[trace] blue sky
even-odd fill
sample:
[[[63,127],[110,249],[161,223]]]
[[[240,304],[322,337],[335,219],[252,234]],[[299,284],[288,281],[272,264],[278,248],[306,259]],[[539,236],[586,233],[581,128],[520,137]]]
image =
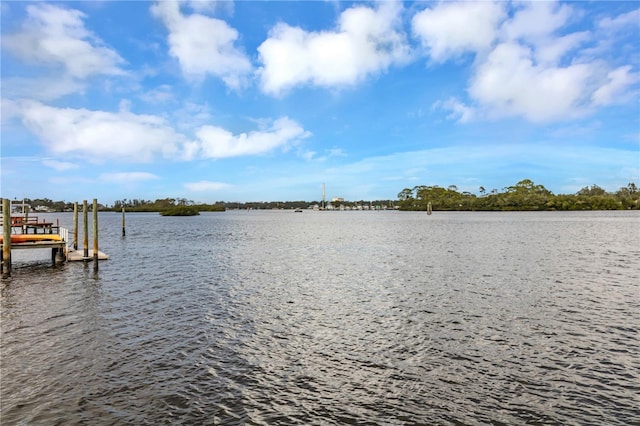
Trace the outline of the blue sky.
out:
[[[125,1],[25,2],[1,1],[2,196],[74,201],[95,198],[106,205],[120,199],[185,198],[199,202],[236,201],[320,200],[323,182],[328,196],[355,200],[394,199],[403,188],[419,185],[457,186],[460,191],[500,190],[526,177],[556,193],[572,193],[594,183],[612,192],[640,178],[640,9],[637,2],[393,2],[287,2]]]

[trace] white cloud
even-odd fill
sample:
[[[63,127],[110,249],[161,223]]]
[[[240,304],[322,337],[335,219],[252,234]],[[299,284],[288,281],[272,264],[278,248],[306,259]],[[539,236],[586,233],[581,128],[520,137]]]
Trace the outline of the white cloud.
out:
[[[531,122],[540,122],[575,116],[581,112],[582,98],[591,73],[590,67],[585,64],[575,64],[565,68],[537,66],[533,63],[531,50],[521,45],[506,43],[498,46],[480,66],[470,85],[469,92],[473,98],[498,116],[522,116]]]
[[[625,92],[629,86],[639,81],[639,77],[638,73],[631,72],[632,67],[629,65],[618,68],[608,73],[606,82],[595,91],[592,96],[593,104],[597,106],[608,105],[620,100],[626,100],[629,94]]]
[[[444,3],[417,13],[413,20],[413,30],[428,48],[433,60],[439,61],[454,57],[466,51],[476,54],[467,90],[469,97],[467,102],[454,97],[434,103],[434,107],[451,112],[447,118],[465,122],[480,118],[520,117],[532,122],[548,122],[583,116],[596,108],[629,99],[619,96],[638,81],[638,75],[629,64],[611,70],[611,64],[595,55],[599,53],[591,46],[601,42],[593,31],[566,32],[567,25],[580,17],[580,13],[568,5],[555,2],[513,2],[515,11],[511,17],[495,12],[502,9],[492,3],[474,2]],[[632,12],[610,20],[602,20],[597,26],[613,30],[627,26],[638,13]],[[472,31],[468,31],[474,24],[483,26]],[[491,14],[490,7],[497,8]],[[466,23],[467,17],[473,23]]]
[[[462,123],[468,122],[473,120],[476,116],[476,112],[474,108],[464,104],[459,100],[453,97],[452,97],[445,101],[437,101],[433,106],[434,109],[441,109],[450,111],[450,113],[446,118],[456,120]]]
[[[444,2],[435,7],[418,12],[412,19],[412,28],[414,35],[418,36],[423,46],[428,48],[431,59],[438,62],[457,56],[467,51],[475,52],[488,49],[492,44],[496,36],[497,25],[505,15],[503,4],[496,2],[472,2],[454,3]]]
[[[62,161],[50,159],[46,159],[42,161],[42,164],[48,167],[52,168],[57,171],[64,171],[74,169],[79,167],[79,165],[71,162]]]
[[[0,100],[0,122],[3,126],[7,125],[15,119],[21,117],[21,109],[20,105],[16,101],[2,97]]]
[[[50,152],[59,155],[71,155],[95,162],[114,160],[133,162],[148,162],[159,157],[181,161],[199,158],[223,158],[267,153],[277,148],[284,149],[311,135],[295,121],[285,117],[274,120],[259,130],[235,135],[220,127],[206,125],[195,128],[196,140],[190,140],[183,134],[178,132],[160,116],[135,114],[127,110],[127,102],[123,101],[119,112],[94,111],[85,109],[57,108],[34,101],[9,102],[5,101],[2,106],[15,118],[21,119],[24,127],[37,136]]]
[[[635,9],[635,10],[622,14],[614,18],[606,17],[601,20],[597,25],[602,29],[613,31],[619,31],[631,26],[637,29],[638,23],[640,20],[640,9]]]
[[[117,183],[129,183],[141,181],[145,181],[159,179],[157,175],[151,173],[145,172],[116,172],[114,173],[105,173],[100,175],[100,180],[104,182]]]
[[[180,3],[183,3],[197,12],[214,12],[217,7],[219,3],[218,1],[202,0],[184,0]]]
[[[171,55],[179,61],[182,71],[186,77],[198,79],[211,75],[219,77],[231,88],[240,88],[252,70],[251,63],[244,53],[233,45],[239,38],[238,32],[224,21],[197,13],[187,16],[183,15],[180,10],[180,3],[175,1],[161,1],[152,6],[152,12],[163,21],[169,31],[168,41]]]
[[[158,155],[169,157],[179,154],[180,144],[184,138],[178,134],[159,117],[148,115],[138,115],[123,111],[116,113],[83,109],[61,108],[51,107],[35,101],[29,102],[19,102],[19,114],[25,127],[39,137],[40,141],[54,154],[73,154],[94,161],[116,159],[134,162],[142,162],[149,161]]]
[[[279,147],[284,148],[298,140],[310,136],[309,132],[305,131],[298,123],[286,117],[282,117],[274,121],[268,129],[235,135],[222,128],[208,125],[200,128],[196,133],[198,141],[197,150],[203,158],[221,158],[268,153]]]
[[[406,38],[401,31],[400,6],[395,2],[380,3],[377,9],[362,6],[358,6],[345,10],[339,18],[338,27],[335,31],[311,32],[282,23],[278,24],[270,31],[269,38],[258,47],[259,56],[263,65],[258,71],[261,81],[262,90],[268,94],[278,95],[294,86],[308,84],[329,87],[349,85],[357,83],[370,75],[384,71],[394,64],[404,63],[409,60],[410,53]]]
[[[231,187],[229,184],[220,182],[208,181],[201,181],[185,183],[184,186],[187,190],[195,192],[213,191],[217,191]]]
[[[566,54],[576,48],[582,43],[587,41],[591,38],[591,34],[585,31],[570,34],[560,37],[548,38],[538,44],[535,53],[535,59],[539,64],[557,65]]]
[[[175,101],[176,98],[172,90],[172,87],[166,84],[164,84],[157,87],[147,91],[140,95],[140,98],[146,102],[152,104],[166,103],[171,101]]]
[[[66,75],[74,78],[83,79],[95,74],[110,75],[119,75],[124,73],[119,66],[125,61],[114,50],[106,46],[93,34],[85,28],[83,21],[85,15],[77,10],[68,9],[48,4],[33,4],[26,7],[28,18],[23,25],[22,31],[12,34],[3,35],[2,40],[3,47],[22,60],[29,63],[34,63],[63,68]]]
[[[13,77],[2,79],[2,96],[14,99],[26,98],[43,101],[51,101],[70,94],[84,92],[86,86],[85,83],[65,75],[64,77],[48,78],[33,78]]]
[[[571,16],[573,11],[571,7],[565,4],[560,4],[554,1],[526,1],[528,2],[514,3],[522,6],[522,8],[516,12],[512,18],[505,22],[502,28],[506,40],[513,41],[520,39],[532,42],[546,37],[552,34],[563,26],[568,21]]]
[[[347,157],[347,153],[343,149],[339,148],[333,148],[324,150],[324,154],[318,157],[318,153],[314,151],[300,151],[299,156],[303,158],[307,161],[324,162],[332,158],[341,157]]]

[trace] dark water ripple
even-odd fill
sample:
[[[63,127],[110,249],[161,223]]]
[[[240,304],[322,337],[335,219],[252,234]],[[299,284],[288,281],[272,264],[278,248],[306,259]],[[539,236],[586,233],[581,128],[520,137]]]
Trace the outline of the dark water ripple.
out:
[[[163,218],[154,214],[128,215],[127,238],[120,238],[119,214],[101,214],[101,248],[112,256],[95,272],[92,265],[68,264],[56,269],[41,261],[49,256],[16,251],[14,276],[2,282],[1,424],[320,424],[604,424],[640,424],[640,215],[626,212],[552,213],[439,213],[431,215],[389,212],[302,213],[278,212],[229,212],[189,218]],[[62,224],[70,225],[71,216],[61,215]]]

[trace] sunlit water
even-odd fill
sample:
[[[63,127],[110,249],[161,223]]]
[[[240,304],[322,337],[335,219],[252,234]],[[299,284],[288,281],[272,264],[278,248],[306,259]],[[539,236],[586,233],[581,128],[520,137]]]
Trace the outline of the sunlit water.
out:
[[[114,213],[100,214],[100,249],[111,256],[94,271],[92,264],[70,263],[54,269],[48,251],[15,251],[13,276],[1,282],[1,424],[319,424],[640,424],[640,215],[636,212],[451,213],[355,212],[228,212],[188,217],[162,217],[155,213],[127,215],[127,237],[121,238],[121,215]],[[47,215],[71,228],[70,214]]]

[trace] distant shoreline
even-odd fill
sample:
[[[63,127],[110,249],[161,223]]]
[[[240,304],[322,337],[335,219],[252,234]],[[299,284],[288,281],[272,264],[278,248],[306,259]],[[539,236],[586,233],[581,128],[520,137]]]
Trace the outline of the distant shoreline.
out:
[[[183,198],[167,198],[154,200],[130,199],[117,200],[111,206],[98,204],[99,211],[120,211],[124,208],[127,212],[161,212],[185,205],[201,212],[212,211],[241,210],[381,210],[426,211],[430,203],[433,211],[557,211],[594,210],[640,210],[640,191],[633,181],[615,192],[608,192],[596,185],[584,187],[575,194],[554,194],[541,185],[537,185],[530,180],[525,179],[512,186],[503,188],[503,192],[493,189],[488,192],[481,185],[479,195],[464,191],[460,193],[455,185],[445,187],[420,185],[404,189],[398,194],[398,199],[345,201],[341,197],[330,200],[297,201],[241,202],[232,202],[218,201],[214,203],[199,203]],[[73,211],[73,203],[46,199],[30,199],[24,198],[24,202],[31,212],[50,212]]]

